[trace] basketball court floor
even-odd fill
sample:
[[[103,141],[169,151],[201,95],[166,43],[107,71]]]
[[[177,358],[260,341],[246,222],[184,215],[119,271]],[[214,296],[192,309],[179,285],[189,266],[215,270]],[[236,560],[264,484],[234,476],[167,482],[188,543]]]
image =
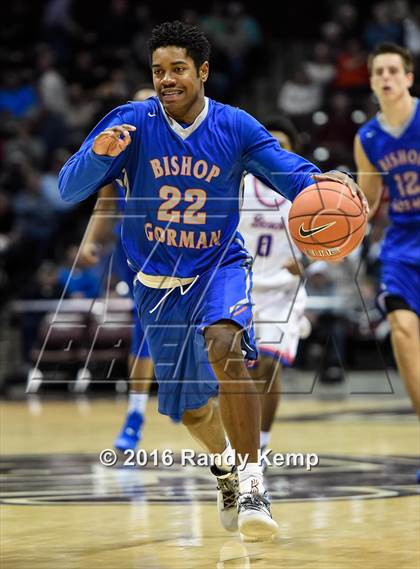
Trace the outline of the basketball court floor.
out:
[[[150,452],[147,466],[105,467],[99,461],[100,450],[110,448],[124,416],[126,401],[124,397],[77,398],[72,395],[59,400],[40,395],[17,401],[5,401],[1,406],[1,569],[82,569],[86,568],[159,569],[217,568],[348,569],[364,567],[371,569],[418,569],[420,561],[420,486],[415,482],[416,471],[420,466],[420,436],[419,425],[397,378],[393,377],[393,392],[348,393],[341,400],[317,391],[285,395],[275,423],[272,446],[277,453],[317,453],[320,463],[309,471],[306,466],[270,467],[267,473],[267,485],[272,498],[274,515],[280,526],[279,537],[273,542],[243,543],[237,535],[226,533],[218,523],[215,499],[215,481],[206,467],[181,465],[183,449],[197,449],[184,428],[157,414],[155,398],[149,402],[143,448]],[[150,453],[154,449],[171,451],[172,465],[165,466]],[[356,382],[364,381],[361,373]]]

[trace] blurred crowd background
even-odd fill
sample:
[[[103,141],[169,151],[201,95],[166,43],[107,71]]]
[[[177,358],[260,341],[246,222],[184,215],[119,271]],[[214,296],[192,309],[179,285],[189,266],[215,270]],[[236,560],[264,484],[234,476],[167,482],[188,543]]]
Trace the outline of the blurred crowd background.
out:
[[[381,41],[393,41],[408,48],[416,58],[417,75],[420,79],[420,3],[401,0],[378,2],[319,1],[315,3],[298,1],[276,7],[276,16],[266,2],[210,2],[200,7],[176,4],[163,12],[158,3],[141,3],[134,0],[110,0],[86,2],[79,0],[14,0],[3,7],[0,40],[0,63],[3,71],[0,88],[0,316],[3,339],[13,328],[28,331],[19,335],[19,359],[24,369],[29,364],[40,315],[13,315],[13,300],[60,298],[97,197],[75,206],[61,201],[57,186],[58,171],[99,119],[116,106],[132,98],[138,89],[150,86],[151,80],[146,44],[152,27],[164,20],[179,19],[202,26],[212,43],[211,72],[206,88],[207,96],[244,108],[263,121],[265,116],[278,112],[290,117],[299,131],[299,152],[325,169],[341,167],[353,170],[352,147],[355,131],[378,110],[370,91],[366,59],[370,50]],[[317,312],[311,337],[304,342],[297,365],[312,366],[308,352],[315,354],[333,328],[336,347],[344,365],[364,367],[380,365],[380,358],[371,357],[378,339],[386,341],[387,329],[373,302],[378,288],[378,248],[386,218],[380,212],[366,242],[354,258],[332,269],[321,262],[308,271],[308,290],[312,296],[356,296],[355,273],[363,262],[358,285],[366,305],[352,314]],[[94,269],[78,269],[65,293],[72,298],[94,298],[104,290],[104,263]],[[5,364],[7,354],[2,353],[0,368],[8,375],[15,375],[20,371]],[[365,359],[359,342],[370,342]],[[420,93],[419,78],[411,90],[414,96]]]

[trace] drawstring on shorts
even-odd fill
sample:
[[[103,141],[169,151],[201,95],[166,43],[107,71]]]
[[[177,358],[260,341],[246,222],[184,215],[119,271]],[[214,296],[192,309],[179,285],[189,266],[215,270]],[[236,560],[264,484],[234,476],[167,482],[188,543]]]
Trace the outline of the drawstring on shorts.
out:
[[[157,303],[149,312],[151,314],[160,306],[173,291],[179,288],[181,289],[181,295],[183,296],[188,293],[193,286],[199,278],[198,274],[191,283],[187,285],[187,287],[184,291],[184,285],[182,284],[178,285],[180,286],[175,286],[167,290],[167,291],[163,296]]]

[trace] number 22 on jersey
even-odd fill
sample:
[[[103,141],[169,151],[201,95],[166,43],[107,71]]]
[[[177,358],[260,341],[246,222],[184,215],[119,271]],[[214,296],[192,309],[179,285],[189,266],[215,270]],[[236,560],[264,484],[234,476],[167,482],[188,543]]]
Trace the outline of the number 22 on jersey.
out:
[[[163,202],[158,208],[157,219],[160,221],[176,223],[195,224],[201,225],[206,223],[206,213],[201,211],[205,204],[207,199],[207,195],[205,191],[201,189],[189,189],[185,190],[184,199],[180,190],[173,186],[165,185],[160,188],[159,195]],[[191,202],[191,205],[188,206],[183,213],[177,208],[183,198],[185,202]]]

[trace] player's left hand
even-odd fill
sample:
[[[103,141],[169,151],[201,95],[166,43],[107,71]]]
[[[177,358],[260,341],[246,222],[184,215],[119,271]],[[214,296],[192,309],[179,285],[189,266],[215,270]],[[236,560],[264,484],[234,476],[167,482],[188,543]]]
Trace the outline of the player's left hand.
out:
[[[351,192],[354,197],[358,196],[362,204],[363,209],[367,217],[369,214],[369,206],[366,198],[362,190],[354,180],[347,174],[339,171],[334,170],[321,174],[315,174],[312,176],[316,182],[329,180],[341,182],[349,188]]]

